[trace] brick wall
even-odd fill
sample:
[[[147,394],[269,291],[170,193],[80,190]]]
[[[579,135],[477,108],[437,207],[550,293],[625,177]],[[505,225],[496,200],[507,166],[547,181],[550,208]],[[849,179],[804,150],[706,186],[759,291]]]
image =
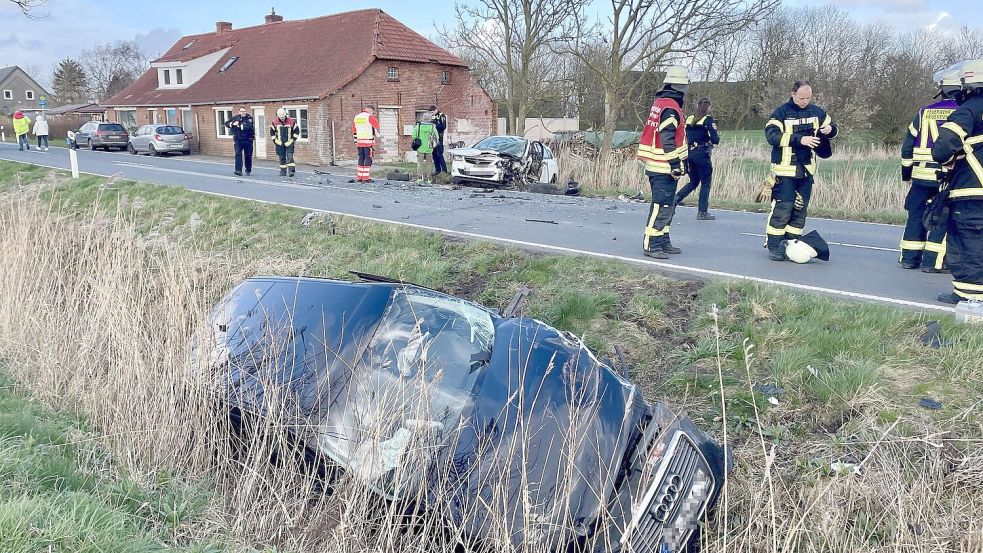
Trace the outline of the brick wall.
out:
[[[466,68],[417,63],[377,60],[358,78],[324,100],[287,103],[288,107],[307,106],[309,139],[297,142],[295,158],[299,164],[324,165],[334,161],[354,160],[357,156],[351,137],[351,120],[366,105],[399,106],[397,127],[399,156],[411,151],[411,137],[403,135],[403,127],[415,123],[415,112],[436,104],[448,117],[447,142],[463,141],[469,144],[496,132],[497,111],[494,104],[486,92],[478,86]],[[193,151],[208,155],[233,156],[233,143],[231,137],[218,137],[216,131],[216,106],[192,106],[196,119],[194,132]],[[250,104],[246,105],[252,114],[253,107],[265,106],[267,128],[281,104]],[[152,123],[152,109],[141,107],[136,110],[137,126]],[[266,140],[267,159],[276,159],[275,148],[271,140]],[[388,80],[388,67],[397,67],[398,81]],[[157,123],[166,123],[165,108],[157,108]],[[441,73],[446,70],[450,72],[450,83],[441,85]],[[109,118],[119,121],[119,114],[110,109]],[[177,106],[178,124],[182,124],[181,107]],[[235,115],[239,107],[235,105],[229,107]]]

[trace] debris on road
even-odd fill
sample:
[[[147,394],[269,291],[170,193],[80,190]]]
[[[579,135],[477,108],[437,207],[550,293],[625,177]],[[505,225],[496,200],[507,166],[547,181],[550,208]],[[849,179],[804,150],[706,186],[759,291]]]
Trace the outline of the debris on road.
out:
[[[752,389],[765,395],[774,396],[779,396],[784,394],[785,390],[777,385],[771,384],[756,384]]]
[[[558,222],[553,220],[547,220],[529,219],[525,219],[526,222],[532,222],[549,224],[558,225]]]
[[[919,406],[927,409],[934,410],[938,410],[942,409],[942,404],[938,401],[928,397],[924,397],[919,402]]]

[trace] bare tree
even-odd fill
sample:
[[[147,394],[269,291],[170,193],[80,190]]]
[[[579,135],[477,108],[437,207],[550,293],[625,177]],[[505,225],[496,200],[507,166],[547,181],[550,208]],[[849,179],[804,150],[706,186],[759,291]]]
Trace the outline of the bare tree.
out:
[[[127,41],[113,44],[96,45],[93,49],[83,51],[80,58],[84,71],[90,81],[90,88],[98,101],[103,101],[132,83],[136,79],[148,68],[148,61],[146,56],[135,41]]]
[[[458,2],[455,7],[456,22],[453,30],[443,30],[445,43],[452,49],[475,66],[477,78],[493,92],[498,92],[505,101],[508,132],[523,135],[525,119],[534,100],[541,97],[550,86],[552,76],[556,74],[558,60],[551,56],[550,45],[564,35],[565,28],[570,25],[585,4],[587,0],[479,0],[473,4]]]
[[[30,18],[38,18],[39,16],[35,14],[35,9],[46,4],[47,0],[8,0],[18,7],[24,15]]]
[[[666,0],[659,2],[652,0],[610,0],[611,11],[606,20],[591,22],[578,16],[578,28],[569,52],[578,57],[585,66],[597,76],[603,89],[605,114],[603,155],[609,153],[618,115],[625,105],[632,102],[643,80],[627,78],[631,72],[650,73],[677,60],[715,40],[736,32],[779,6],[779,0]],[[604,43],[606,55],[599,59],[582,55],[579,42]]]

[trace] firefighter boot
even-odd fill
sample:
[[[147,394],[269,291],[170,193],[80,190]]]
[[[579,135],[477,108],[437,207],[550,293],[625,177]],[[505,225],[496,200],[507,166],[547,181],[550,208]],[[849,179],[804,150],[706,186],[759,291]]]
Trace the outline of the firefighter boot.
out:
[[[279,176],[283,177],[287,175],[287,171],[286,168],[282,167],[281,166]]]
[[[288,170],[288,176],[290,177],[294,177],[296,172],[295,168],[291,166]]]
[[[669,255],[664,251],[660,248],[661,249],[649,250],[643,250],[643,254],[648,257],[656,259],[669,259]]]
[[[697,216],[697,220],[715,220],[715,216],[710,214],[707,212],[698,212]]]
[[[672,245],[670,241],[666,240],[666,241],[661,247],[663,252],[667,254],[681,254],[682,250],[679,248]]]

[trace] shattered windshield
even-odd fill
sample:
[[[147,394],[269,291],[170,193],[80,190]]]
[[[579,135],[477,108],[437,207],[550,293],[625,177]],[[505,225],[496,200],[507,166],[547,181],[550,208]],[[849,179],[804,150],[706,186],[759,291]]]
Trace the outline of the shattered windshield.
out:
[[[474,148],[480,150],[489,150],[512,155],[513,156],[520,157],[524,154],[526,146],[526,140],[518,137],[502,136],[494,136],[486,138],[475,145]]]
[[[489,312],[475,304],[427,290],[405,287],[395,290],[390,304],[359,364],[353,367],[343,383],[335,383],[328,415],[318,430],[319,440],[327,452],[365,481],[387,487],[395,478],[392,473],[403,465],[408,451],[420,452],[438,445],[459,426],[462,414],[473,402],[472,390],[481,368],[490,361],[495,326]]]

